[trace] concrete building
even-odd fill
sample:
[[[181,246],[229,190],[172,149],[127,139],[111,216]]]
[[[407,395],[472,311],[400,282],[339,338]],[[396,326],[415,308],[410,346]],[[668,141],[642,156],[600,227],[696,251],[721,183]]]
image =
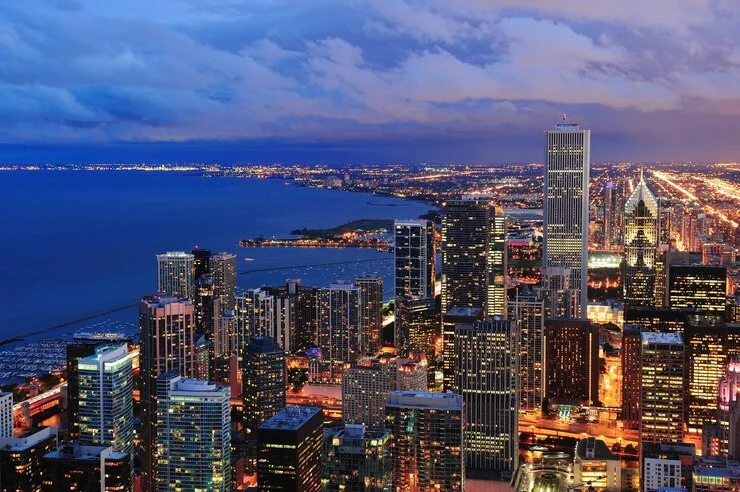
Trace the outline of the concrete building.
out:
[[[363,359],[345,368],[342,384],[342,414],[344,422],[350,424],[364,424],[373,429],[378,428],[383,428],[385,423],[385,406],[389,394],[394,391],[427,391],[428,374],[426,362],[397,357],[392,354],[380,354],[373,358]]]
[[[683,488],[687,490],[692,490],[692,478],[695,455],[696,455],[694,445],[680,442],[665,442],[663,443],[644,443],[641,448],[641,491],[646,492],[659,492],[668,488]]]
[[[232,491],[231,472],[231,420],[229,388],[218,386],[207,381],[181,378],[176,371],[161,374],[157,380],[157,458],[156,491],[163,492],[177,490],[206,490],[216,492]]]
[[[703,265],[671,265],[668,271],[668,305],[673,309],[693,308],[700,314],[715,315],[724,318],[726,314],[727,272],[726,267]]]
[[[577,291],[575,318],[584,318],[587,314],[587,276],[589,213],[590,149],[590,131],[581,129],[579,125],[565,120],[554,129],[546,132],[543,214],[543,262],[542,269],[544,285],[552,285],[546,279],[555,272],[551,269],[568,268],[569,286]]]
[[[576,400],[584,402],[598,402],[598,390],[599,368],[598,364],[599,346],[599,329],[587,320],[575,319],[547,319],[545,323],[545,330],[543,343],[545,356],[543,362],[545,370],[545,396],[550,399],[559,399]]]
[[[440,314],[437,308],[437,303],[435,297],[415,297],[407,294],[406,296],[396,298],[395,313],[395,346],[399,354],[404,355],[416,350],[424,352],[431,365],[435,365],[437,344],[441,336]]]
[[[603,441],[591,437],[580,440],[576,446],[573,467],[574,483],[579,484],[589,483],[596,491],[617,492],[622,491],[621,470],[621,460],[620,456],[613,454]]]
[[[4,392],[0,391],[0,439],[5,438],[13,437],[14,422],[13,409],[13,392]]]
[[[285,351],[270,337],[259,336],[251,339],[245,349],[243,359],[243,380],[244,415],[243,422],[247,432],[255,435],[259,426],[272,417],[285,407],[286,401],[286,366]]]
[[[111,447],[101,446],[82,446],[77,443],[71,443],[63,445],[57,449],[44,455],[42,459],[42,492],[73,491],[132,492],[132,472],[131,465],[133,461],[128,453],[116,451]]]
[[[156,490],[156,447],[157,425],[157,378],[164,372],[175,370],[185,377],[194,377],[198,369],[196,358],[195,341],[194,308],[190,301],[173,297],[146,296],[140,303],[139,308],[140,338],[141,412],[143,450],[142,455],[142,487],[145,492],[152,492]]]
[[[360,294],[361,298],[360,303],[362,307],[363,346],[366,353],[375,353],[381,347],[382,343],[383,303],[383,277],[366,275],[355,279],[355,285],[360,288]]]
[[[392,474],[391,443],[391,434],[385,429],[369,429],[364,425],[346,424],[342,426],[324,429],[323,438],[323,456],[322,489],[327,492],[386,492],[391,490]]]
[[[30,491],[35,492],[41,490],[43,473],[42,456],[57,449],[58,444],[57,427],[42,427],[15,437],[0,438],[0,488],[3,492]]]
[[[455,332],[457,327],[464,326],[472,326],[476,321],[484,319],[484,310],[480,307],[468,307],[454,306],[444,313],[442,329],[442,364],[444,387],[445,390],[452,390],[455,386],[455,365],[456,361],[455,352]]]
[[[517,322],[516,332],[517,340],[515,344],[517,348],[517,355],[519,399],[519,409],[529,412],[537,412],[541,411],[544,393],[543,363],[544,353],[543,345],[544,335],[544,301],[531,290],[527,289],[516,295],[514,299],[509,301],[508,308],[509,312],[508,319]]]
[[[653,305],[655,300],[656,264],[656,254],[660,237],[660,213],[658,201],[645,182],[641,171],[639,182],[625,204],[625,234],[624,301],[626,305],[646,306]]]
[[[682,335],[675,333],[643,333],[641,335],[641,392],[640,415],[640,444],[667,442],[678,442],[682,441],[685,412],[684,358],[685,350]]]
[[[167,295],[188,299],[192,301],[195,297],[195,258],[192,253],[180,252],[169,252],[156,255],[157,263],[157,292],[163,293]]]
[[[323,421],[322,410],[318,407],[289,406],[260,426],[258,433],[259,448],[257,468],[258,485],[261,491],[277,490],[303,492],[317,492],[321,491]]]
[[[337,383],[341,381],[343,366],[347,363],[354,363],[365,353],[364,344],[364,328],[362,324],[362,315],[363,309],[360,288],[348,283],[335,283],[326,288],[320,289],[318,295],[317,317],[318,331],[318,346],[321,351],[321,367],[319,379],[326,382]]]
[[[485,478],[510,478],[517,466],[518,452],[517,363],[515,325],[508,320],[489,319],[476,322],[473,326],[459,325],[455,332],[456,375],[454,391],[461,395],[465,409],[465,422],[464,441],[467,476]]]
[[[403,391],[389,393],[386,407],[386,426],[393,437],[391,456],[393,461],[392,485],[394,490],[442,490],[452,492],[462,492],[465,486],[464,445],[463,437],[464,419],[462,396],[452,393],[403,392]]]

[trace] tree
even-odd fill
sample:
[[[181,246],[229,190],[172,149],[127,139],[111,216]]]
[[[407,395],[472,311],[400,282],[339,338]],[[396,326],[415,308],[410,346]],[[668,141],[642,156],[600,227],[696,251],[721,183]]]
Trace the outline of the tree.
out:
[[[637,454],[637,450],[635,446],[632,444],[627,444],[624,449],[625,453],[628,454],[634,455]]]
[[[288,381],[291,387],[291,390],[295,393],[300,392],[302,388],[308,380],[308,371],[306,368],[296,367],[292,367],[288,369]]]

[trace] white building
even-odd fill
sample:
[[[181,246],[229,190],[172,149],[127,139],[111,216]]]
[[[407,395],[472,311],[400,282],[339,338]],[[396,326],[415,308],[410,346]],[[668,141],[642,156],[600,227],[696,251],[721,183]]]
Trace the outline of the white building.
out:
[[[9,438],[13,436],[14,421],[13,418],[13,396],[12,392],[5,393],[0,391],[0,438]]]
[[[180,252],[168,252],[156,255],[157,261],[157,291],[170,295],[176,296],[193,300],[195,296],[195,258],[192,253]]]
[[[574,484],[588,484],[598,491],[617,492],[622,490],[621,479],[621,458],[611,452],[603,441],[591,437],[579,441],[576,447],[574,459]]]
[[[543,286],[551,285],[547,280],[551,268],[566,268],[570,270],[570,288],[578,290],[576,317],[585,318],[587,311],[587,275],[589,216],[590,142],[590,131],[581,129],[578,124],[564,121],[553,130],[546,132],[546,145],[543,210]]]

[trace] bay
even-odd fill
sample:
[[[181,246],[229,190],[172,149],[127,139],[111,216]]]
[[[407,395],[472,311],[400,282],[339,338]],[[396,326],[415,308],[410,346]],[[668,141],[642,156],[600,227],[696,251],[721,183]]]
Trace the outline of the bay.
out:
[[[283,283],[287,278],[300,278],[305,285],[324,286],[336,280],[352,280],[363,273],[378,274],[384,277],[386,298],[392,296],[392,255],[368,249],[239,248],[238,239],[262,236],[286,237],[292,229],[332,227],[355,219],[415,218],[429,209],[427,204],[369,194],[302,187],[279,180],[202,176],[198,173],[125,171],[0,171],[0,340],[19,336],[136,303],[142,295],[153,293],[156,287],[156,253],[200,248],[238,253],[238,287],[242,289]],[[135,307],[104,315],[129,326],[136,324]],[[64,331],[95,323],[96,317],[58,329]]]

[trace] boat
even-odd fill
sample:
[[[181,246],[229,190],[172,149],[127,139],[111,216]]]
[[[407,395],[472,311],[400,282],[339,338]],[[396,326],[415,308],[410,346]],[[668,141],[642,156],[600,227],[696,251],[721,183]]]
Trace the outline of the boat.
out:
[[[246,256],[245,261],[254,261],[254,258],[247,257]]]

